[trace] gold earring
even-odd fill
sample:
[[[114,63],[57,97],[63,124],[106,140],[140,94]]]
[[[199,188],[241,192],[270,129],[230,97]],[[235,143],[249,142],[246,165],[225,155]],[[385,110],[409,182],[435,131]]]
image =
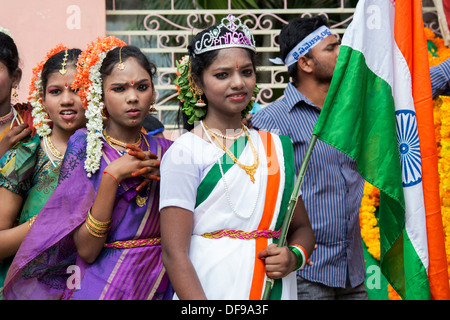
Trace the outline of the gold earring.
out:
[[[156,114],[157,112],[157,110],[154,105],[155,104],[155,100],[152,100],[152,104],[150,106],[148,113],[151,114]]]
[[[19,96],[17,91],[18,87],[18,85],[16,84],[14,84],[12,96],[12,104],[14,104],[14,105],[18,103],[18,96]]]
[[[199,97],[197,100],[197,102],[195,104],[196,107],[205,107],[206,105],[206,103],[201,99],[201,95],[203,94],[201,90],[197,90],[197,94]],[[196,93],[193,94],[196,95]]]
[[[194,95],[194,99],[197,95],[198,97],[197,101],[195,104],[196,107],[204,107],[206,106],[205,102],[201,99],[202,92],[197,86],[195,82],[192,77],[191,72],[191,65],[189,62],[189,71],[188,78],[189,86],[191,91]]]

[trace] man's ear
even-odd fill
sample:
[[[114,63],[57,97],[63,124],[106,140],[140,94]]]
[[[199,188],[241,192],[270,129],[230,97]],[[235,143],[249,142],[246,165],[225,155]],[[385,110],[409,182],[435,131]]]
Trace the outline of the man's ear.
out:
[[[298,70],[301,70],[306,73],[311,73],[313,70],[313,66],[312,59],[305,56],[302,56],[298,59],[297,64]]]

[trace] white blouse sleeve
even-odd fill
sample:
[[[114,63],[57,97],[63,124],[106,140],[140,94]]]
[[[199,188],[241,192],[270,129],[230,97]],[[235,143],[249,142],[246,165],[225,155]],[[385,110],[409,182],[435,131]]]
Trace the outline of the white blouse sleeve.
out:
[[[199,161],[195,161],[195,151],[182,143],[175,142],[165,154],[161,162],[160,169],[161,180],[160,181],[160,202],[159,206],[160,210],[165,207],[174,206],[189,210],[193,212],[195,207],[197,192],[201,177],[201,169],[199,165]]]

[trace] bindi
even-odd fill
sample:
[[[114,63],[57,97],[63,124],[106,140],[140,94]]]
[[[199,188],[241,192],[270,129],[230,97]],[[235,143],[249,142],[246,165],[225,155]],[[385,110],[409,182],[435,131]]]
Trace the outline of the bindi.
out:
[[[238,61],[236,59],[236,69],[239,69]]]

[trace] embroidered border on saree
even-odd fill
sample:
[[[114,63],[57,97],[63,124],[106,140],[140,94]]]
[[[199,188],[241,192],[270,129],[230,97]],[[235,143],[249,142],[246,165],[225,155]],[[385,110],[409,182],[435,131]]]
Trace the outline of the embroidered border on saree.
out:
[[[219,230],[209,233],[205,233],[200,236],[211,239],[217,239],[225,237],[229,237],[229,238],[246,240],[255,239],[262,237],[267,238],[278,238],[280,234],[280,230],[276,231],[270,230],[255,230],[248,232],[240,230],[226,229]]]
[[[106,243],[105,242],[104,247],[111,248],[122,249],[126,249],[142,247],[149,246],[156,246],[161,244],[161,241],[159,237],[157,238],[143,239],[129,240],[121,241],[117,241],[110,243]]]

